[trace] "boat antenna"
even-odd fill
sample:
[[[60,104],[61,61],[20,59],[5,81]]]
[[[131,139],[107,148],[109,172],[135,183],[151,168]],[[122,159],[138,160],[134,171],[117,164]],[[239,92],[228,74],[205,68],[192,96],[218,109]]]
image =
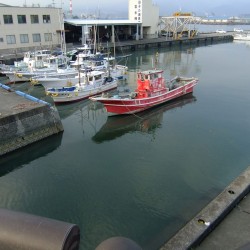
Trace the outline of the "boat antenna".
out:
[[[107,46],[108,60],[107,64],[108,70],[108,79],[110,79],[110,70],[109,57],[110,52],[109,49],[108,40],[107,42]]]
[[[84,66],[85,70],[85,74],[86,84],[89,84],[87,72],[87,70],[86,66]]]
[[[78,70],[78,81],[80,87],[80,80],[81,76],[80,72],[81,74],[80,69],[79,57],[79,53],[77,56],[77,60],[78,64],[77,62],[78,66],[77,64]]]

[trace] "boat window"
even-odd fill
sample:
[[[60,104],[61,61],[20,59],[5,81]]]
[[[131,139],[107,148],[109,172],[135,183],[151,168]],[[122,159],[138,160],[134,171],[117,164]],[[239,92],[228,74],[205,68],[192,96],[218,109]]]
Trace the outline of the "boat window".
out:
[[[89,81],[93,81],[93,76],[89,76]]]
[[[101,79],[101,75],[96,75],[95,78],[97,80]]]

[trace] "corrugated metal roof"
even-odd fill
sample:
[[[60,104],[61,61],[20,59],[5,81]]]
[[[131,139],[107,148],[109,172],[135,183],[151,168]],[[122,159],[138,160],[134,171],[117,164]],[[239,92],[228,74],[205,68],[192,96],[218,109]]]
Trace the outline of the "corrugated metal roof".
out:
[[[137,22],[133,22],[129,20],[124,19],[112,20],[107,19],[103,20],[99,19],[65,19],[64,22],[69,24],[77,26],[90,25],[95,25],[99,26],[108,25],[134,25],[139,23]]]

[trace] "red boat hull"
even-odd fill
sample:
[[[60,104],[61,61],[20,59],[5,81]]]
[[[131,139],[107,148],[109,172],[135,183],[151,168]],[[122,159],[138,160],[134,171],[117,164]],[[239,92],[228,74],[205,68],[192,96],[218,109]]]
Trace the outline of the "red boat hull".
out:
[[[99,102],[103,103],[109,115],[134,114],[132,113],[135,113],[140,112],[158,105],[164,103],[182,96],[193,92],[193,88],[196,84],[198,80],[194,79],[183,86],[182,86],[170,91],[166,90],[157,95],[155,95],[148,97],[143,98],[137,97],[133,99],[127,98],[118,99],[114,98],[100,98],[94,99]]]

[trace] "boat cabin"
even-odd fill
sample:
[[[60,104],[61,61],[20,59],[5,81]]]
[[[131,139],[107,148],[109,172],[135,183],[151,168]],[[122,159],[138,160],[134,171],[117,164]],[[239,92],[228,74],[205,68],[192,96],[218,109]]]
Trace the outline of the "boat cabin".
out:
[[[92,71],[87,73],[82,76],[82,83],[87,84],[94,84],[96,82],[102,82],[104,81],[105,73],[106,72],[98,71]]]
[[[44,61],[44,65],[49,68],[55,68],[66,67],[68,63],[69,60],[67,56],[60,55],[58,56],[52,56],[48,57],[43,60]]]
[[[150,96],[152,93],[164,90],[166,90],[164,77],[163,76],[163,71],[161,70],[153,70],[149,71],[145,71],[139,72],[137,74],[137,87],[136,92],[140,95],[144,97]]]

